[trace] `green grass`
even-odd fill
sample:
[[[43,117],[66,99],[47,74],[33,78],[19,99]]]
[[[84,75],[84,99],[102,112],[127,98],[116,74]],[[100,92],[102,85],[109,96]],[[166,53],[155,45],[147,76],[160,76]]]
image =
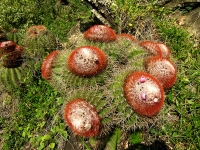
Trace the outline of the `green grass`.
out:
[[[177,149],[198,149],[200,145],[199,144],[199,138],[200,132],[198,129],[200,128],[199,121],[199,116],[200,96],[199,92],[200,88],[200,77],[199,79],[200,72],[199,68],[200,58],[199,53],[200,47],[194,48],[193,37],[189,34],[183,29],[179,29],[173,25],[169,23],[164,22],[160,22],[159,27],[161,33],[166,42],[170,46],[173,56],[176,60],[178,71],[178,77],[176,83],[172,89],[169,92],[168,90],[166,99],[169,105],[174,105],[174,112],[180,119],[172,126],[166,124],[163,131],[168,137],[169,141],[173,143]]]
[[[128,21],[128,29],[136,27],[138,19],[142,19],[149,15],[154,23],[161,39],[170,47],[172,55],[178,70],[177,80],[175,85],[166,93],[166,107],[165,118],[160,128],[152,128],[149,132],[149,137],[156,137],[165,141],[165,144],[170,146],[178,150],[182,149],[187,150],[195,150],[200,148],[200,130],[200,116],[200,58],[199,53],[200,47],[194,47],[194,37],[188,33],[185,29],[174,25],[174,21],[163,17],[174,12],[153,5],[153,0],[148,7],[139,5],[139,1],[123,0],[116,0],[116,2],[123,12],[128,13],[130,17]],[[16,90],[11,101],[8,100],[7,106],[14,104],[15,113],[9,118],[3,117],[0,118],[0,127],[4,132],[0,133],[1,141],[3,141],[3,149],[7,150],[14,149],[20,149],[24,146],[30,146],[36,149],[56,149],[61,138],[68,139],[68,133],[64,122],[61,115],[62,111],[61,108],[65,100],[61,96],[61,95],[39,76],[29,81],[29,85],[25,85],[24,88]],[[3,10],[0,14],[0,26],[8,31],[12,28],[16,28],[24,33],[26,28],[35,24],[43,24],[51,31],[63,42],[67,41],[67,34],[71,27],[78,22],[85,22],[93,20],[92,15],[86,6],[82,4],[80,0],[75,1],[69,0],[70,6],[66,13],[57,14],[54,6],[56,0],[45,1],[33,0],[13,1],[13,4],[8,0],[0,1],[0,9]],[[177,118],[174,120],[167,120],[168,115]],[[133,138],[136,134],[131,136],[133,144],[135,139],[140,141],[142,139]],[[116,21],[117,24],[121,23],[119,18]],[[17,105],[13,101],[17,99]],[[126,2],[128,5],[121,5]]]

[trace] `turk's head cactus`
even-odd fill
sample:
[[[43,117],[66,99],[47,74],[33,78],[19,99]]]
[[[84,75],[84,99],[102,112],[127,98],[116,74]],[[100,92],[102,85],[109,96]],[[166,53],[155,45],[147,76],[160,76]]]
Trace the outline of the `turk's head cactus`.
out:
[[[86,137],[91,137],[96,135],[99,133],[100,125],[100,118],[97,113],[97,112],[93,107],[93,106],[88,103],[84,100],[80,99],[75,99],[66,104],[64,111],[64,118],[66,122],[74,132],[75,134],[80,135]]]
[[[69,70],[75,74],[79,76],[93,76],[96,74],[100,73],[106,66],[106,56],[99,48],[92,46],[83,46],[76,49],[69,55],[68,62],[67,62]]]
[[[169,59],[157,56],[153,56],[155,57],[148,58],[145,63],[145,67],[148,73],[149,73],[156,77],[160,82],[164,88],[164,89],[168,89],[172,87],[174,84],[176,80],[177,73],[176,69],[174,65]]]
[[[15,67],[19,66],[22,62],[21,57],[21,55],[23,51],[23,47],[22,47],[18,45],[16,45],[16,43],[12,41],[3,41],[5,42],[1,42],[0,45],[1,58],[3,61],[3,66],[6,67]]]
[[[47,80],[50,79],[51,79],[51,75],[52,67],[53,64],[55,59],[59,52],[56,50],[54,51],[53,51],[47,56],[42,64],[41,71],[42,77]]]
[[[125,38],[134,42],[137,42],[137,39],[133,36],[130,34],[123,33],[118,35],[117,34],[118,38],[122,37],[120,38]]]
[[[26,75],[28,71],[28,68],[26,64],[25,65],[21,56],[24,51],[24,49],[23,47],[16,44],[15,42],[11,41],[5,41],[0,43],[0,56],[1,60],[0,67],[0,81],[3,89],[7,90],[9,91],[14,89],[23,83],[24,78]]]
[[[36,26],[31,26],[26,30],[26,34],[24,40],[24,51],[22,55],[22,56],[28,65],[32,67],[32,71],[31,74],[37,74],[40,70],[42,62],[46,55],[53,51],[57,48],[57,44],[58,44],[57,40],[54,34],[51,33],[45,26],[41,25],[34,25]]]
[[[41,62],[48,53],[56,49],[57,47],[57,40],[54,34],[53,34],[48,30],[47,30],[45,26],[41,25],[36,25],[38,26],[33,26],[29,27],[26,31],[26,35],[24,40],[24,44],[25,52],[23,53],[23,57],[25,58],[37,60],[36,62],[38,61],[41,66]]]
[[[162,107],[164,104],[164,89],[169,88],[174,84],[176,77],[176,71],[175,67],[168,59],[170,51],[165,44],[158,42],[151,42],[151,44],[144,42],[138,42],[131,34],[123,34],[117,35],[113,29],[103,25],[96,25],[89,28],[85,33],[81,33],[70,43],[66,49],[59,51],[53,51],[47,56],[42,65],[42,74],[43,78],[48,80],[52,86],[58,90],[66,99],[66,103],[64,107],[64,119],[66,123],[76,135],[87,137],[95,136],[100,139],[111,132],[113,128],[117,127],[121,128],[124,132],[137,129],[146,128],[150,122],[155,119],[161,118],[159,113],[162,113]],[[165,69],[164,75],[165,74],[169,75],[166,80],[161,73],[163,68]],[[173,84],[167,85],[164,82],[170,79]],[[158,60],[154,60],[154,56],[159,58]]]
[[[161,84],[160,83],[156,78],[149,74],[144,72],[135,72],[131,74],[125,79],[124,88],[124,94],[128,103],[130,104],[137,113],[146,116],[151,116],[157,114],[162,107],[162,106],[164,102],[164,91]]]
[[[145,41],[141,41],[143,42],[138,43],[143,47],[149,52],[155,56],[160,56],[165,58],[169,58],[170,56],[170,48],[169,50],[168,46],[161,42]]]
[[[89,40],[94,41],[109,42],[116,40],[116,34],[110,27],[102,25],[96,25],[91,27],[84,33],[84,37]]]

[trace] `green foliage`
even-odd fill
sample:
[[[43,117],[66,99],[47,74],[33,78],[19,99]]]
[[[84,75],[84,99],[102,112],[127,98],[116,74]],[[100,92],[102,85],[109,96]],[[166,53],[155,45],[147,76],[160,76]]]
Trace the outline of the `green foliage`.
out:
[[[105,148],[105,150],[116,150],[117,149],[117,145],[120,143],[120,139],[122,135],[123,131],[121,129],[117,128],[116,128],[113,133],[113,134],[110,138],[110,139],[107,144]]]
[[[61,119],[58,113],[58,109],[57,108],[61,106],[64,101],[57,92],[47,85],[45,81],[40,79],[38,80],[33,80],[31,85],[28,85],[18,93],[18,98],[24,101],[19,101],[18,106],[19,110],[16,114],[12,116],[12,121],[9,125],[5,127],[5,139],[3,147],[5,149],[10,149],[18,147],[22,147],[25,144],[30,145],[31,143],[33,147],[37,147],[39,149],[44,149],[45,147],[54,148],[57,144],[56,140],[59,134],[64,138],[68,138],[68,134],[65,129],[65,125]]]
[[[133,145],[140,144],[142,141],[142,135],[141,131],[134,131],[136,132],[132,133],[129,139],[130,144]]]
[[[73,25],[74,26],[77,22],[81,22],[83,23],[92,20],[92,14],[90,10],[85,6],[81,0],[75,0],[77,1],[72,0],[68,0],[69,4],[67,5],[61,5],[58,1],[55,5],[55,12],[56,18],[47,22],[44,22],[44,25],[58,37],[60,41],[66,42],[67,34]]]
[[[51,4],[55,2],[55,0],[47,0],[43,1],[39,0],[5,0],[0,2],[0,9],[2,10],[0,14],[0,19],[1,17],[0,24],[1,26],[6,29],[15,28],[26,28],[31,25],[34,24],[41,24],[47,20],[53,20],[55,17],[53,13],[54,5]]]
[[[169,122],[164,126],[161,131],[155,132],[161,135],[166,135],[169,139],[171,143],[175,144],[176,149],[179,149],[184,146],[188,149],[198,149],[199,147],[198,143],[199,133],[196,129],[200,128],[198,119],[199,107],[199,87],[200,83],[199,76],[199,66],[197,65],[200,61],[198,52],[199,54],[200,47],[194,47],[193,37],[189,34],[183,29],[179,29],[178,27],[171,23],[163,20],[159,22],[158,26],[160,31],[160,34],[169,46],[171,50],[172,54],[177,60],[176,62],[178,70],[178,77],[177,81],[175,85],[171,90],[167,92],[167,96],[166,99],[170,105],[175,105],[175,107],[171,113],[173,113],[179,116],[179,120],[172,126]]]

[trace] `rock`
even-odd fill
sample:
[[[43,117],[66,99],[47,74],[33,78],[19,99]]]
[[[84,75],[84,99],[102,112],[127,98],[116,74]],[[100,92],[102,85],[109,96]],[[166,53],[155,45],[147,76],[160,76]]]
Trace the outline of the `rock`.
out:
[[[200,7],[197,8],[193,10],[185,16],[185,21],[187,27],[188,25],[188,30],[192,32],[191,33],[197,36],[198,37],[200,37]]]
[[[200,6],[200,0],[171,0],[170,2],[165,5],[165,7],[170,9],[179,8],[183,9],[188,7],[192,7],[191,8]]]
[[[116,26],[115,19],[116,19],[112,9],[111,8],[111,7],[115,7],[115,6],[117,7],[114,2],[113,0],[82,0],[91,10],[91,11],[103,24],[113,28]]]

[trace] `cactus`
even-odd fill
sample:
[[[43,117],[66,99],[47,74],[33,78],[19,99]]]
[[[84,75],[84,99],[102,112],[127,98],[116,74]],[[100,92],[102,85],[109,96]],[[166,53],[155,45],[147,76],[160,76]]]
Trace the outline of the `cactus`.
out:
[[[25,50],[22,56],[24,58],[30,60],[32,60],[32,64],[30,64],[35,66],[35,70],[38,70],[40,67],[43,60],[46,55],[57,48],[57,40],[55,36],[48,30],[47,30],[45,26],[41,25],[36,25],[38,26],[33,26],[29,27],[26,31],[26,35],[24,41],[24,46]],[[28,62],[31,63],[31,61]]]
[[[16,68],[8,68],[1,66],[0,69],[0,78],[1,84],[2,84],[4,89],[10,91],[12,91],[16,89],[14,88],[18,88],[24,83],[24,79],[27,77],[28,67],[24,65],[21,66]]]
[[[168,46],[161,42],[155,42],[157,46],[158,45],[160,48],[162,53],[162,57],[167,58],[167,60],[170,56],[170,50]]]
[[[144,47],[147,51],[153,55],[158,56],[156,55],[161,56],[162,56],[162,52],[160,47],[158,45],[151,41],[143,41],[139,43],[140,45]]]
[[[23,47],[18,45],[16,45],[16,43],[12,41],[5,41],[0,43],[1,60],[0,67],[0,82],[4,89],[9,91],[12,90],[12,92],[15,88],[19,88],[21,84],[22,85],[24,80],[27,75],[29,70],[28,69],[27,64],[23,62],[21,55],[23,51]]]
[[[113,128],[117,127],[125,133],[129,132],[131,130],[135,130],[143,128],[148,128],[149,124],[157,120],[161,119],[162,107],[164,103],[164,89],[159,80],[148,71],[148,68],[153,67],[147,65],[148,59],[155,55],[157,55],[164,60],[169,60],[163,57],[164,50],[157,45],[148,49],[143,47],[134,37],[128,34],[117,35],[112,29],[103,25],[97,25],[88,29],[84,34],[78,33],[73,42],[68,44],[65,50],[53,52],[47,56],[42,65],[42,74],[43,78],[48,80],[52,86],[58,90],[66,99],[66,104],[63,106],[73,103],[72,101],[76,99],[83,99],[95,109],[100,118],[101,125],[99,131],[99,133],[94,135],[96,140],[97,141],[110,134]],[[75,132],[71,125],[68,126]],[[98,65],[103,66],[99,69]],[[158,44],[162,44],[159,41]]]
[[[169,50],[168,46],[161,42],[145,41],[140,42],[139,44],[152,54],[155,56],[160,56],[164,58],[167,58],[167,60],[170,56],[170,48]]]
[[[23,32],[15,28],[13,28],[11,29],[6,33],[7,37],[7,39],[13,41],[17,44],[19,45],[23,45],[23,42],[24,34],[22,33]]]
[[[134,42],[137,42],[137,39],[133,36],[130,34],[123,33],[116,36],[121,37],[122,37],[130,40]]]
[[[47,30],[45,26],[41,25],[36,25],[38,26],[33,26],[29,27],[26,31],[26,36],[24,41],[24,45],[26,50],[25,56],[33,58],[36,57],[42,57],[53,50],[56,49],[57,45],[57,41],[55,36],[48,30]]]
[[[116,40],[116,34],[110,27],[102,25],[95,25],[91,27],[84,33],[84,37],[88,40],[94,41],[109,42]]]
[[[85,100],[81,99],[75,99],[66,104],[64,111],[64,117],[66,122],[72,129],[76,134],[87,137],[91,137],[96,135],[99,133],[100,123],[100,119],[96,111],[93,107],[92,105],[88,104]]]
[[[124,94],[127,101],[134,110],[136,112],[144,116],[152,116],[158,113],[158,112],[161,108],[164,102],[164,91],[160,82],[154,77],[144,72],[135,72],[131,74],[125,79],[124,88]]]
[[[0,43],[0,53],[1,53],[0,55],[3,62],[3,66],[6,67],[16,67],[20,66],[22,62],[21,58],[21,54],[23,50],[23,47],[22,47],[18,45],[16,45],[16,43],[12,41],[5,41]]]
[[[1,26],[0,28],[0,42],[7,41],[7,37],[5,32]]]
[[[97,47],[91,46],[83,46],[74,50],[74,51],[70,53],[67,64],[70,71],[78,76],[87,77],[93,76],[101,72],[106,66],[107,61],[106,58],[105,54],[99,49]]]
[[[47,80],[52,78],[51,75],[52,77],[51,69],[52,71],[52,66],[54,63],[54,61],[57,55],[58,55],[58,51],[56,50],[54,51],[52,51],[46,58],[42,64],[41,71],[42,77]]]

